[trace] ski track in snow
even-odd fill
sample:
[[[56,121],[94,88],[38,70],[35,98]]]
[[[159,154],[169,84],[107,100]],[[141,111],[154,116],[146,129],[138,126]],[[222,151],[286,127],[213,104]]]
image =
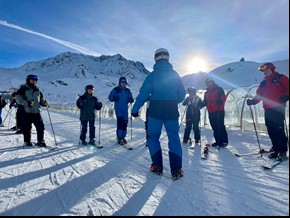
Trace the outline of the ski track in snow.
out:
[[[262,170],[261,165],[268,159],[258,156],[234,157],[235,152],[246,152],[257,150],[255,134],[243,134],[239,131],[229,130],[229,147],[219,149],[211,147],[207,160],[201,160],[202,147],[197,146],[191,151],[188,144],[182,144],[183,150],[183,168],[185,176],[176,181],[171,180],[167,140],[167,136],[164,130],[161,135],[161,141],[164,170],[164,175],[160,176],[149,172],[151,161],[145,139],[144,122],[139,119],[133,120],[133,132],[131,140],[130,123],[128,127],[127,143],[134,148],[130,151],[120,147],[116,142],[116,120],[112,118],[104,118],[102,122],[101,136],[99,140],[98,118],[96,122],[96,138],[104,147],[100,149],[79,145],[79,139],[80,124],[78,120],[78,115],[65,112],[60,113],[51,109],[51,115],[57,142],[58,149],[52,151],[45,148],[34,147],[22,149],[22,135],[14,135],[12,131],[1,129],[0,166],[0,195],[0,215],[20,215],[41,216],[45,215],[80,216],[112,216],[151,215],[190,216],[198,215],[207,216],[255,215],[264,216],[289,215],[289,169],[287,161],[271,171]],[[42,113],[45,124],[45,138],[48,145],[55,146],[54,139],[48,117]],[[202,129],[202,145],[212,142],[212,131],[208,129]],[[269,137],[261,137],[260,142],[263,147],[269,147]],[[180,127],[180,137],[182,140],[184,128]],[[35,140],[36,134],[31,136]]]

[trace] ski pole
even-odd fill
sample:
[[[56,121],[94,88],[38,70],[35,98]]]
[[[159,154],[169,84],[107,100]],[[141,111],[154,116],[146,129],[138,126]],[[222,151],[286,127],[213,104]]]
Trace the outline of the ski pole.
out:
[[[5,122],[5,121],[8,117],[8,115],[12,116],[15,120],[16,119],[11,113],[12,109],[7,110],[5,107],[4,108],[7,112],[7,113],[3,121],[3,125]],[[14,109],[14,108],[13,107],[13,109]]]
[[[131,141],[132,139],[132,113],[130,118],[131,126]],[[131,110],[129,111],[132,111],[132,102],[131,105]]]
[[[183,120],[183,119],[185,115],[188,108],[188,105],[186,105],[186,107],[182,116],[181,121],[179,126],[179,130],[182,124]]]
[[[79,146],[81,143],[81,138],[80,140],[81,134],[81,130],[82,132],[81,127],[81,122],[80,124],[80,128],[79,141]]]
[[[201,146],[201,119],[199,122],[199,126],[200,136],[200,148]]]
[[[284,124],[285,122],[284,126],[285,125],[286,134],[287,140],[287,144],[289,148],[289,140],[288,131],[286,119],[284,119]],[[289,149],[288,148],[288,150],[289,150]]]
[[[57,145],[56,139],[55,135],[52,123],[50,115],[48,108],[48,106],[46,106],[49,118],[52,130],[54,138],[55,144],[56,147]]]
[[[101,110],[99,110],[99,139],[98,144],[102,143],[100,141],[101,133],[100,135],[101,129]]]
[[[256,135],[259,148],[260,151],[262,151],[259,140],[256,127],[253,114],[252,110],[251,105],[249,105],[252,119],[255,131]],[[263,157],[262,152],[259,153],[261,153],[261,157]]]

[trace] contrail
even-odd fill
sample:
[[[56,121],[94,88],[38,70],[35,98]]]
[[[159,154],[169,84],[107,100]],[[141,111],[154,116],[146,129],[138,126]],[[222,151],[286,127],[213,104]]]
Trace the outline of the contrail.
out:
[[[5,21],[1,20],[0,21],[0,25],[6,26],[12,28],[19,30],[36,35],[40,36],[47,39],[51,40],[65,46],[78,51],[85,54],[90,55],[96,56],[100,56],[101,55],[97,53],[86,48],[69,42],[59,39],[49,36],[44,34],[29,30],[13,24],[11,24]]]

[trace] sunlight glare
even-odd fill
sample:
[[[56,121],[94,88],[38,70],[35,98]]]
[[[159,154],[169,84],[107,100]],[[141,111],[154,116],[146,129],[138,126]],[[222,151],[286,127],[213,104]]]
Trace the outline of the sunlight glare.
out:
[[[207,70],[207,66],[206,61],[200,58],[193,58],[189,63],[187,67],[188,67],[188,72],[191,73],[196,73],[201,72],[199,71],[206,72]]]

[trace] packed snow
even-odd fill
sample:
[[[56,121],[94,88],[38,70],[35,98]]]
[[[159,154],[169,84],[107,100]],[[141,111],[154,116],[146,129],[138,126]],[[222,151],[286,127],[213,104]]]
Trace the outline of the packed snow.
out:
[[[56,150],[35,147],[29,148],[23,148],[23,136],[15,133],[10,129],[15,123],[15,111],[9,110],[7,105],[2,112],[5,127],[0,127],[0,216],[7,216],[68,216],[116,215],[127,216],[162,216],[279,216],[289,216],[289,166],[287,161],[270,170],[265,170],[260,166],[270,161],[266,155],[256,155],[241,157],[235,157],[234,152],[245,153],[260,150],[255,132],[242,132],[238,129],[228,128],[229,140],[229,147],[220,149],[210,148],[210,152],[207,160],[201,160],[201,149],[198,145],[192,151],[187,144],[182,144],[183,150],[183,168],[185,176],[175,181],[171,179],[168,156],[167,136],[164,130],[161,136],[164,162],[164,175],[160,176],[148,171],[151,161],[145,138],[144,121],[140,118],[129,120],[127,139],[133,150],[127,150],[115,142],[116,134],[116,118],[103,115],[96,117],[96,141],[103,145],[103,149],[97,149],[90,146],[79,145],[80,124],[78,111],[63,111],[52,108],[43,108],[42,115],[45,125],[45,139],[48,145],[57,147]],[[202,145],[213,142],[212,129],[208,126],[201,126]],[[259,141],[262,148],[268,149],[271,145],[268,135],[258,134]],[[36,141],[36,129],[32,128],[32,141]],[[180,129],[180,137],[182,140],[184,129],[184,122]]]

